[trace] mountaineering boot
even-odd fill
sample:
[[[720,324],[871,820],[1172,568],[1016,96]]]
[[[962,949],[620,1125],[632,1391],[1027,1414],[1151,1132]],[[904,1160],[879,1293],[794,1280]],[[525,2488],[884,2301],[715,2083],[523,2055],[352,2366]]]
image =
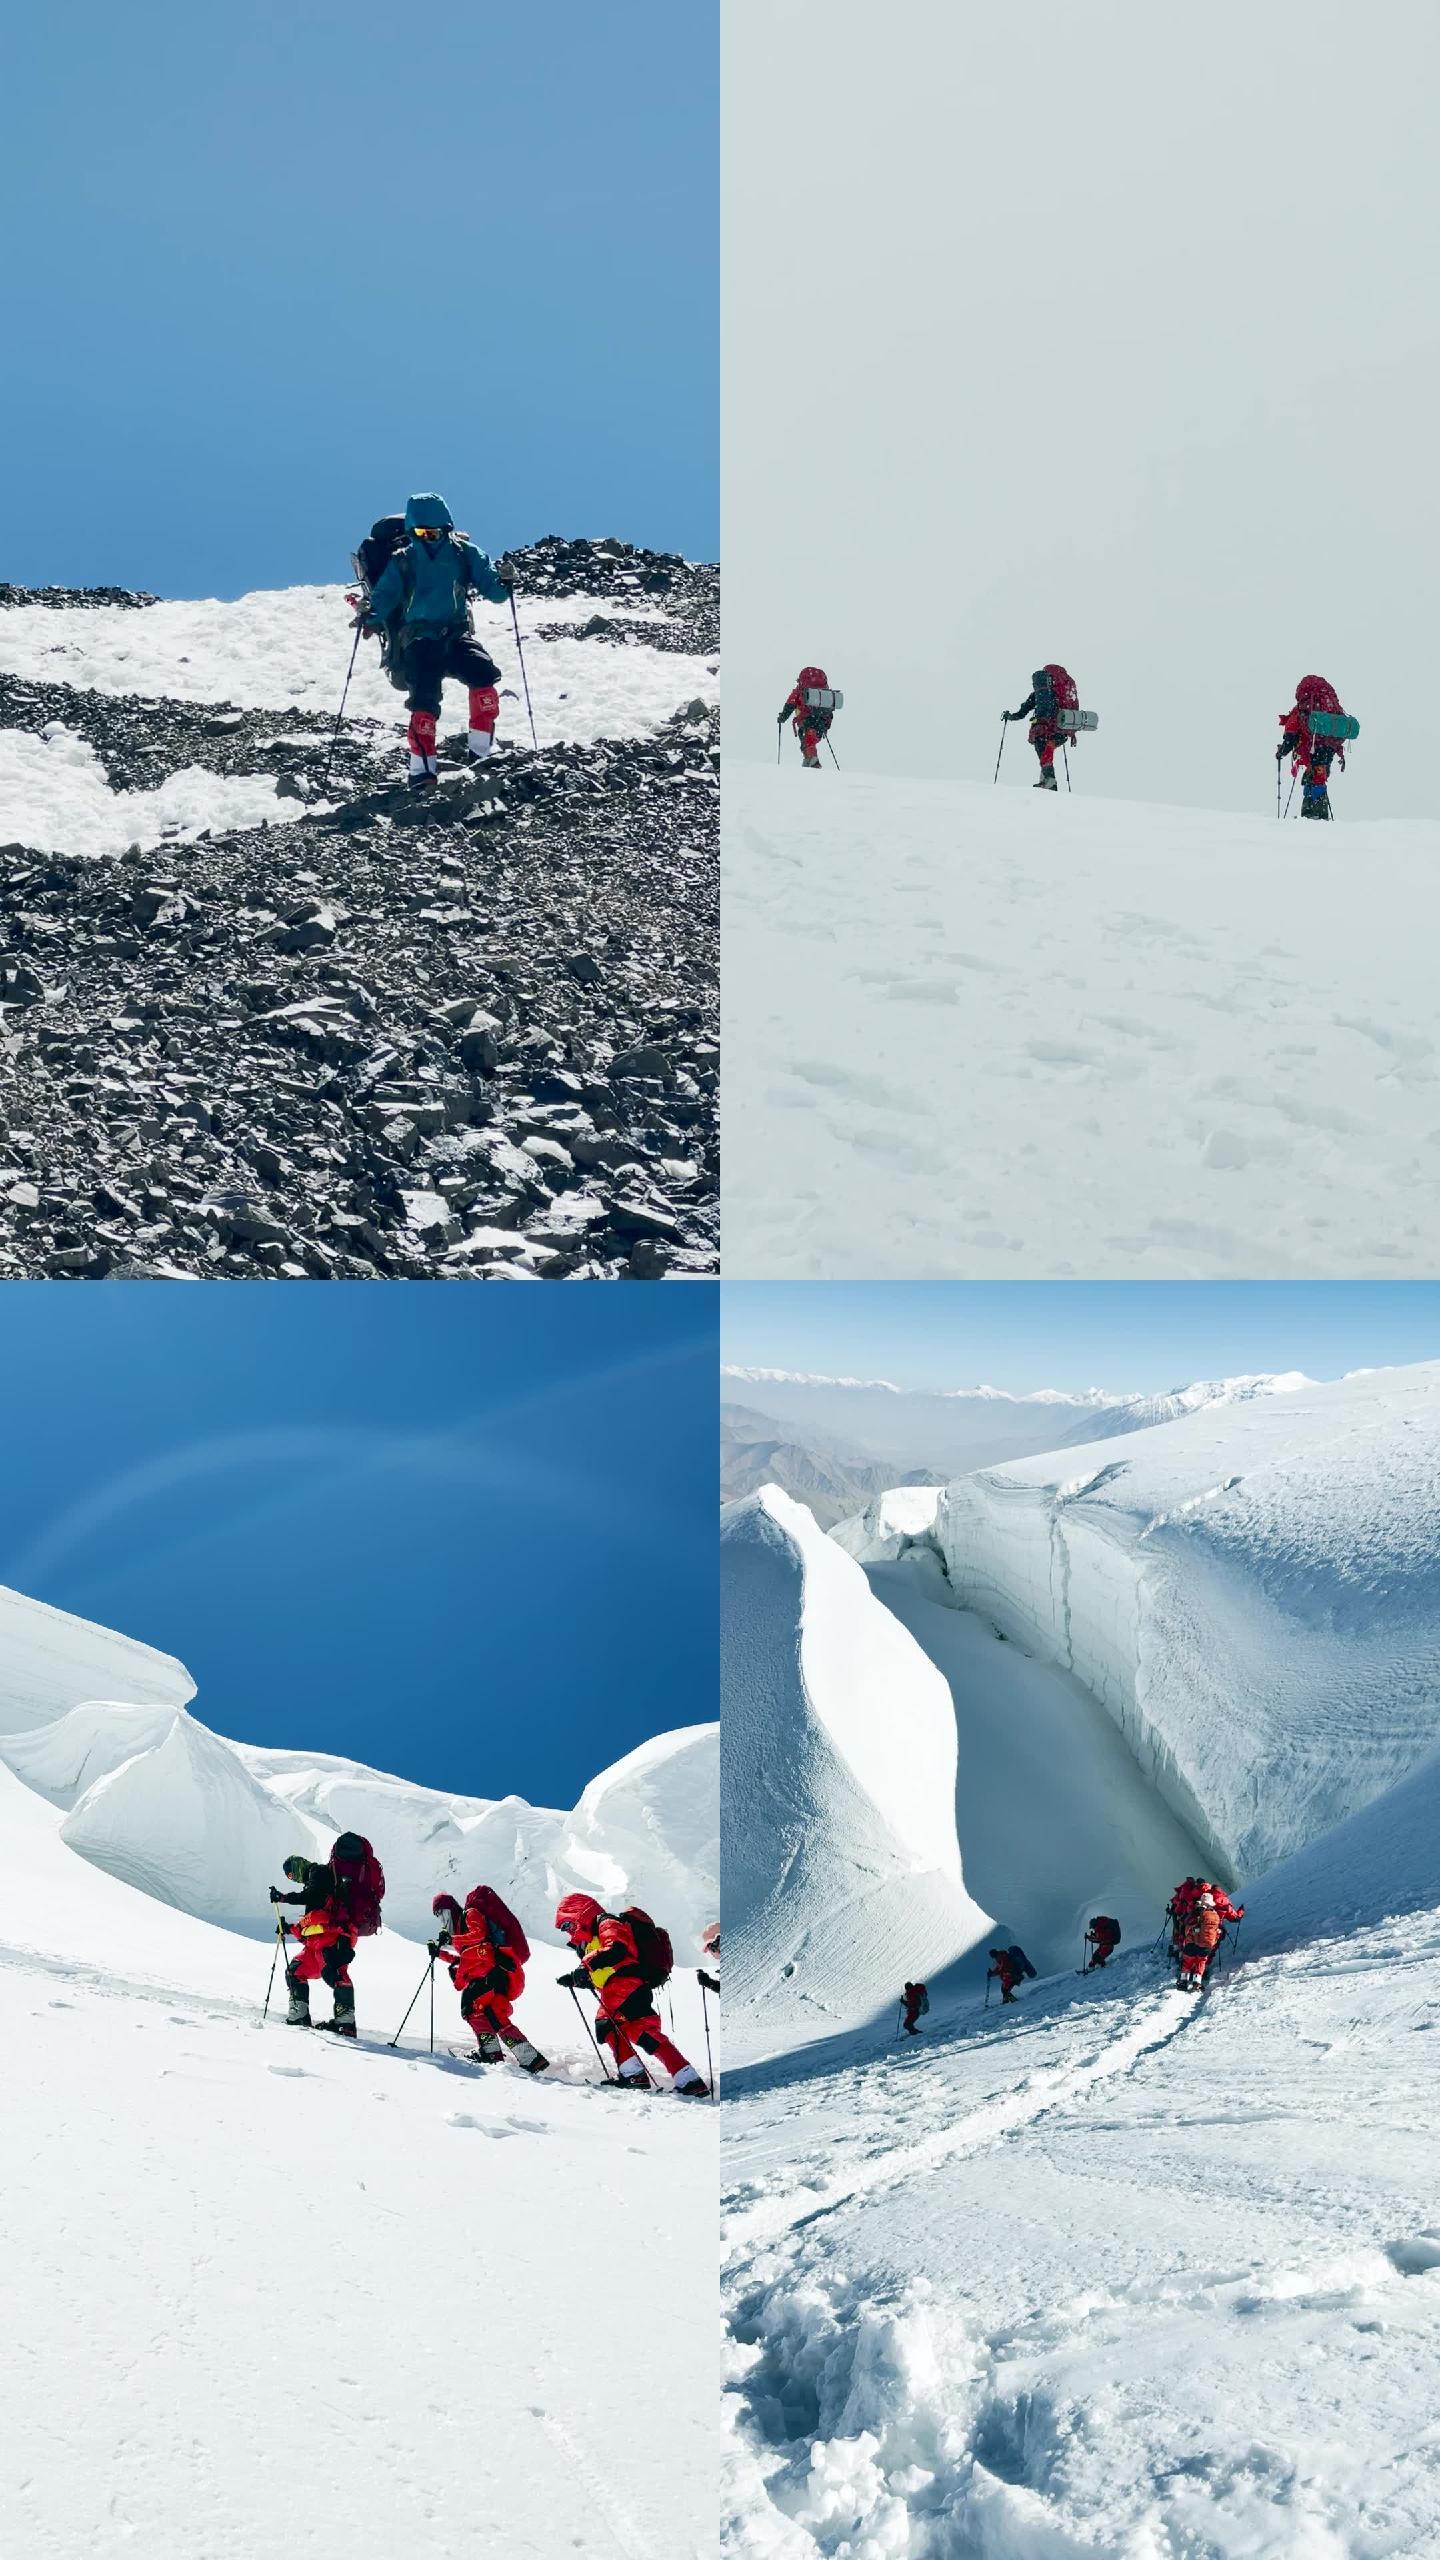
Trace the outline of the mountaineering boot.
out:
[[[522,2036],[509,2042],[509,2053],[519,2067],[530,2073],[542,2071],[548,2067],[547,2058],[529,2043],[528,2039]]]
[[[1053,792],[1058,792],[1058,783],[1052,770],[1042,773],[1039,780],[1033,787],[1043,790]]]
[[[1313,820],[1330,820],[1332,815],[1327,789],[1323,787],[1312,791],[1308,786],[1303,790],[1301,816]]]
[[[469,688],[468,754],[471,759],[481,761],[488,759],[493,752],[499,709],[498,689],[492,686]]]
[[[295,1980],[287,1964],[286,1977],[289,1994],[289,2004],[286,2023],[291,2026],[310,2028],[311,2024],[308,1983]]]
[[[337,2034],[353,2040],[356,2035],[355,1998],[353,1986],[336,1985],[334,1992],[334,2027]]]
[[[684,2097],[708,2098],[710,2093],[706,2082],[688,2063],[681,2072],[676,2075],[672,2083],[672,2093]]]
[[[503,2059],[503,2048],[497,2035],[493,2032],[487,2032],[479,2037],[473,2059],[479,2064],[499,2064]]]
[[[619,2066],[618,2086],[629,2090],[648,2091],[652,2085],[643,2067],[633,2057]]]
[[[817,753],[816,755],[802,755],[802,769],[820,769],[820,759]]]

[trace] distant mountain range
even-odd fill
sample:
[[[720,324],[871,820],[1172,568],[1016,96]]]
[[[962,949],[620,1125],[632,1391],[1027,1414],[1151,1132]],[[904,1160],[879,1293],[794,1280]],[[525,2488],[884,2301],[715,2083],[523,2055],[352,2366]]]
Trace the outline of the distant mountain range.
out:
[[[771,1481],[804,1503],[827,1528],[884,1489],[900,1484],[936,1483],[1013,1459],[1148,1428],[1211,1406],[1293,1393],[1310,1383],[1298,1372],[1195,1383],[1166,1392],[1118,1394],[1096,1389],[1075,1392],[1044,1388],[1021,1395],[983,1385],[949,1391],[901,1388],[887,1381],[828,1377],[775,1369],[729,1366],[722,1370],[722,1497],[738,1498]],[[750,1391],[730,1401],[731,1388]]]
[[[769,1416],[737,1403],[721,1402],[721,1501],[743,1498],[767,1484],[777,1485],[810,1510],[827,1530],[897,1484],[940,1484],[944,1477],[930,1470],[910,1470],[898,1476],[894,1465],[868,1458],[864,1451],[822,1434],[808,1433],[803,1439]]]

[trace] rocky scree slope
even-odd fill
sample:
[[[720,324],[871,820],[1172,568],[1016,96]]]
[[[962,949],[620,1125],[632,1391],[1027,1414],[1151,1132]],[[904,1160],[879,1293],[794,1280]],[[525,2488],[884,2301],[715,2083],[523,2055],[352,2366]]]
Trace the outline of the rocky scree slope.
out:
[[[0,1275],[646,1277],[714,1271],[718,1252],[716,968],[718,712],[712,702],[684,701],[653,734],[540,748],[507,744],[480,774],[466,768],[462,736],[443,748],[441,790],[417,803],[396,789],[395,731],[376,720],[347,722],[322,801],[330,716],[113,694],[0,675],[0,729],[41,731],[57,720],[96,749],[113,787],[151,789],[184,768],[273,776],[295,819],[111,858],[0,846]],[[665,609],[634,636],[690,656],[717,646],[718,572],[661,554],[554,537],[512,555],[526,598],[595,595]],[[629,645],[624,615],[566,635]],[[0,589],[0,603],[85,602],[79,595]]]

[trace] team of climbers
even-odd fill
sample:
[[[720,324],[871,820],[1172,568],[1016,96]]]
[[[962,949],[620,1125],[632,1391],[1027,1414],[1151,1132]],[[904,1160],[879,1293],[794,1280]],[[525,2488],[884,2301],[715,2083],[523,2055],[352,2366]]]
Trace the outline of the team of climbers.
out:
[[[676,2095],[709,2097],[709,2085],[663,2031],[654,2004],[674,1970],[669,1934],[636,1904],[613,1914],[587,1893],[570,1893],[558,1904],[554,1924],[580,1961],[558,1980],[573,1993],[588,1988],[598,1999],[596,2037],[612,2054],[620,2087],[654,2087],[644,2056],[664,2070]],[[359,1941],[379,1931],[386,1878],[371,1843],[357,1833],[340,1834],[325,1861],[295,1855],[284,1860],[287,1888],[270,1887],[270,1901],[277,1911],[277,1942],[298,1941],[284,1967],[289,1994],[288,2025],[356,2038],[355,1995],[349,1969]],[[450,1891],[437,1892],[432,1907],[438,1930],[426,1947],[432,1964],[443,1962],[460,1997],[461,2016],[474,2034],[478,2063],[499,2063],[506,2053],[528,2073],[546,2070],[548,2061],[513,2020],[531,1953],[524,1928],[494,1887],[480,1883],[467,1894],[463,1908]],[[708,1965],[696,1968],[702,1992],[718,1993],[719,1926],[711,1923],[701,1942]],[[312,2021],[309,1986],[318,1979],[333,1992],[333,2017]]]
[[[1292,781],[1303,774],[1301,816],[1314,821],[1332,818],[1328,787],[1332,764],[1345,765],[1345,743],[1359,735],[1359,722],[1345,713],[1334,687],[1324,678],[1307,674],[1298,682],[1293,708],[1280,715],[1282,739],[1276,750],[1277,767],[1290,756]],[[1032,690],[1016,711],[1002,712],[1002,732],[1010,723],[1029,719],[1028,742],[1035,750],[1040,769],[1035,788],[1056,793],[1055,751],[1098,727],[1097,715],[1081,710],[1077,681],[1060,662],[1049,662],[1032,673]],[[823,668],[804,666],[777,716],[777,727],[790,720],[800,743],[803,767],[819,770],[819,748],[844,697],[831,689]]]
[[[1238,1924],[1244,1917],[1244,1904],[1236,1904],[1218,1883],[1188,1876],[1174,1891],[1164,1914],[1170,1933],[1169,1957],[1177,1967],[1178,1988],[1192,1994],[1200,1991],[1227,1925]],[[990,1948],[986,2000],[991,1983],[999,1983],[1002,2005],[1014,2005],[1019,1983],[1036,1977],[1036,1969],[1018,1944]],[[1121,1924],[1110,1915],[1096,1914],[1089,1920],[1085,1932],[1085,1972],[1105,1968],[1121,1941]],[[905,1982],[901,1999],[900,2026],[909,2034],[919,2033],[918,2019],[929,2010],[928,1988],[923,1982]]]

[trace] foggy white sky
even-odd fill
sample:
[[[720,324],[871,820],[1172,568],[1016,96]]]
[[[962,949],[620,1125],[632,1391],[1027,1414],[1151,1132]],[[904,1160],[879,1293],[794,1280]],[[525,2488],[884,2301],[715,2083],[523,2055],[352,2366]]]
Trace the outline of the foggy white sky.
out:
[[[723,537],[727,753],[773,758],[775,713],[801,662],[817,659],[848,697],[833,734],[841,763],[876,771],[989,777],[1003,706],[1017,707],[1043,660],[1067,663],[1103,725],[1073,759],[1078,790],[1232,808],[1273,806],[1276,721],[1302,672],[1328,675],[1364,730],[1336,814],[1424,816],[1440,807],[1435,485],[1440,449],[1440,11],[1431,0],[1220,0],[1186,11],[1139,0],[985,0],[826,0],[724,0]],[[1037,770],[1022,731],[1011,732],[1000,780],[1029,787]]]

